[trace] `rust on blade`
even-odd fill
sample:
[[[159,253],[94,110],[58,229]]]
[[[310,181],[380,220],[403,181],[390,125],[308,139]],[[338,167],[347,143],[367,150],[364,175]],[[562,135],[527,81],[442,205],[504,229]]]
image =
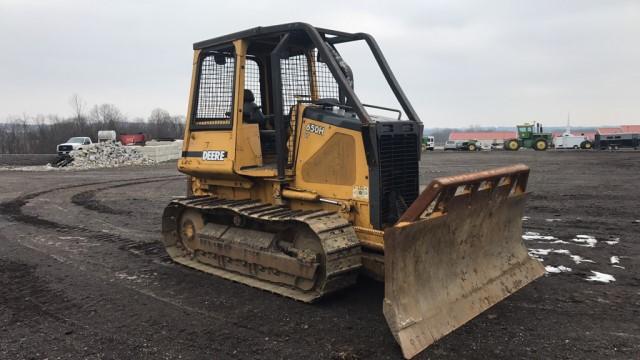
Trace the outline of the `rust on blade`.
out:
[[[388,323],[406,358],[411,358],[439,339],[543,274],[544,270],[539,262],[530,258],[522,241],[522,215],[527,194],[525,192],[529,168],[522,164],[498,169],[437,179],[432,182],[411,206],[396,225],[386,230],[384,235],[385,255],[385,295],[383,310]]]
[[[410,222],[419,219],[431,205],[432,210],[429,215],[439,215],[446,211],[446,203],[455,196],[465,195],[471,197],[476,193],[489,187],[494,190],[500,188],[510,194],[521,194],[525,192],[530,169],[525,164],[517,164],[515,165],[477,172],[438,178],[432,181],[401,217],[397,223]],[[461,186],[465,186],[465,193],[459,194],[458,191]]]

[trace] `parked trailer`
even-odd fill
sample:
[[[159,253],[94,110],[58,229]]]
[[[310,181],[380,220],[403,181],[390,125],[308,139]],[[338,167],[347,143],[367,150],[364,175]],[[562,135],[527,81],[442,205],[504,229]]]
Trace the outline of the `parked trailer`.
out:
[[[604,150],[608,149],[615,150],[622,148],[632,148],[636,150],[640,147],[640,133],[617,133],[615,134],[608,134],[604,135],[598,134],[595,135],[595,148],[599,149]]]
[[[113,130],[101,130],[99,131],[98,132],[98,142],[115,142],[117,139],[116,132]]]

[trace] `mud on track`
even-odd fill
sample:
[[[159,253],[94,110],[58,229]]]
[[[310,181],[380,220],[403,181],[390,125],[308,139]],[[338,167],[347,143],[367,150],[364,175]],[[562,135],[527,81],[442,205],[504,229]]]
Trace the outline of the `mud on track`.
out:
[[[353,288],[311,306],[219,279],[171,263],[158,244],[161,211],[172,196],[184,194],[184,180],[171,164],[151,167],[56,173],[0,172],[0,359],[44,358],[184,358],[336,358],[401,358],[401,353],[387,329],[381,311],[383,285],[364,278]],[[640,191],[634,186],[640,164],[640,154],[597,152],[540,153],[525,150],[517,153],[426,153],[421,165],[421,183],[438,176],[521,162],[532,166],[530,201],[526,210],[525,230],[556,239],[534,238],[525,242],[532,249],[564,250],[592,261],[577,264],[563,251],[540,255],[546,265],[571,267],[571,272],[549,274],[483,314],[425,351],[419,358],[574,358],[578,359],[635,358],[640,354],[640,328],[639,223]],[[617,280],[609,284],[586,281],[593,271],[611,274]],[[597,238],[594,248],[573,240],[579,234]],[[611,266],[610,256],[619,256],[623,269]]]

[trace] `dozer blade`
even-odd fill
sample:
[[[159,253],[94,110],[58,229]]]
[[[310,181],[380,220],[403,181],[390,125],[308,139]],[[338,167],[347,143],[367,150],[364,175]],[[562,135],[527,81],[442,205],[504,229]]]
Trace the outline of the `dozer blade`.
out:
[[[526,195],[525,191],[529,168],[523,164],[486,171],[436,179],[425,189],[394,226],[384,232],[385,271],[385,295],[383,310],[391,331],[401,347],[405,358],[411,358],[437,340],[465,323],[525,285],[544,274],[544,268],[539,262],[529,257],[522,240],[522,217]]]

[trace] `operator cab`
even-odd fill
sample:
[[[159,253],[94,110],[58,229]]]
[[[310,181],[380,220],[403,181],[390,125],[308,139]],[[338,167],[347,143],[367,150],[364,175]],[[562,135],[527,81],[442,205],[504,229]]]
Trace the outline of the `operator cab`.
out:
[[[256,28],[193,44],[196,51],[192,106],[190,114],[190,131],[233,131],[235,126],[237,140],[236,153],[246,152],[234,167],[234,171],[278,166],[278,176],[282,177],[287,170],[293,168],[297,124],[302,117],[359,130],[365,125],[379,120],[386,121],[391,119],[369,114],[363,107],[395,112],[401,117],[401,110],[362,104],[353,90],[354,79],[351,69],[336,47],[347,42],[365,41],[408,119],[419,123],[418,117],[400,89],[377,45],[369,35],[360,33],[353,34],[317,28],[301,23],[283,25],[264,28]]]

